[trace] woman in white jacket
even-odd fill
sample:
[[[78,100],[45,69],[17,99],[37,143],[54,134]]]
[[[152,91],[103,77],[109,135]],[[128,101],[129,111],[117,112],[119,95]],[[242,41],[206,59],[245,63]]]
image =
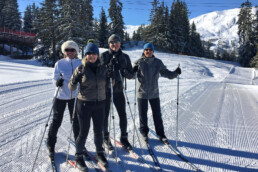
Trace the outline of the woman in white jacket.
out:
[[[54,159],[55,146],[57,138],[57,134],[58,130],[61,125],[65,109],[68,104],[69,113],[70,115],[70,119],[72,122],[72,117],[74,105],[75,97],[77,96],[76,94],[76,90],[72,91],[68,88],[68,84],[71,77],[76,68],[80,65],[81,65],[81,61],[77,57],[79,50],[79,48],[77,44],[73,41],[69,40],[69,41],[64,42],[61,47],[62,53],[64,54],[64,58],[56,62],[55,65],[53,76],[53,83],[55,84],[56,88],[56,93],[59,86],[59,90],[55,101],[53,107],[53,113],[54,113],[52,122],[49,129],[48,137],[47,141],[47,145],[49,152],[49,156]],[[75,139],[77,138],[79,131],[79,127],[77,118],[75,118],[73,124],[73,130]]]

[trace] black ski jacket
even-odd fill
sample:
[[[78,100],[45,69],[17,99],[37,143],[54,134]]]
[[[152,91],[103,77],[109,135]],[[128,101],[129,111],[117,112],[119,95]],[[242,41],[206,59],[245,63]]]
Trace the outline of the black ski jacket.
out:
[[[134,78],[134,73],[132,69],[132,66],[131,61],[128,55],[122,52],[120,48],[118,52],[115,52],[110,49],[109,50],[101,54],[100,57],[101,61],[103,61],[103,64],[107,66],[110,65],[111,61],[112,58],[116,58],[116,59],[118,62],[120,67],[120,71],[122,76],[122,81],[125,78],[130,79]],[[116,92],[123,92],[123,81],[122,82],[118,71],[119,70],[115,70],[113,74],[114,75],[113,80],[113,91]],[[110,83],[108,80],[107,83],[106,88],[109,93],[110,91]]]

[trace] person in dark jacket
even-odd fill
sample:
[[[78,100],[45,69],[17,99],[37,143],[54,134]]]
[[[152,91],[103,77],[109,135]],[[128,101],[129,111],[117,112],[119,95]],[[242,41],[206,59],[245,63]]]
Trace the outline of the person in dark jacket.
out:
[[[74,41],[70,40],[65,42],[64,42],[61,47],[62,53],[64,54],[64,58],[61,59],[55,63],[55,65],[53,75],[53,82],[56,87],[56,91],[55,93],[56,95],[58,89],[58,93],[54,102],[53,107],[53,117],[52,122],[49,129],[47,141],[47,145],[50,157],[54,159],[55,145],[57,140],[57,136],[58,130],[61,125],[63,118],[65,109],[68,104],[69,115],[70,113],[70,119],[72,119],[75,98],[76,96],[76,90],[72,91],[68,89],[68,83],[75,69],[80,65],[81,65],[81,60],[78,59],[77,56],[79,52],[79,48],[77,44]],[[76,139],[78,135],[79,131],[77,118],[76,120],[75,118],[73,125],[74,138]]]
[[[94,43],[89,43],[86,47],[85,53],[85,57],[82,61],[82,65],[77,68],[70,79],[69,86],[70,90],[75,90],[78,83],[80,83],[77,104],[77,114],[79,125],[80,130],[79,135],[76,140],[76,152],[75,159],[77,164],[81,170],[86,170],[87,168],[83,158],[83,150],[89,131],[91,118],[93,121],[94,141],[96,148],[96,157],[98,161],[107,167],[108,163],[104,155],[104,150],[102,146],[103,142],[103,134],[102,134],[104,122],[105,106],[106,92],[105,88],[106,84],[107,70],[98,57],[99,53],[98,47]]]
[[[148,141],[148,134],[149,130],[148,125],[147,110],[148,112],[148,102],[149,102],[152,110],[154,123],[156,132],[160,139],[164,142],[168,141],[165,135],[161,111],[160,107],[159,90],[158,84],[159,74],[164,77],[171,79],[175,78],[181,73],[181,69],[178,67],[175,71],[171,71],[166,68],[162,61],[154,56],[154,47],[152,43],[148,43],[144,45],[144,51],[141,58],[137,60],[134,64],[133,71],[137,73],[137,97],[139,114],[140,126],[140,131],[145,141]]]
[[[124,78],[132,79],[134,76],[134,74],[132,70],[132,65],[129,57],[127,54],[123,53],[120,47],[121,45],[120,41],[120,37],[114,34],[109,37],[108,42],[109,46],[109,50],[101,54],[101,58],[104,63],[104,65],[108,66],[108,68],[114,69],[114,77],[113,96],[114,104],[118,113],[120,120],[120,124],[121,135],[120,140],[123,145],[129,149],[132,149],[132,145],[128,142],[127,123],[126,108],[125,97],[123,93],[123,82]],[[110,110],[111,94],[111,87],[109,82],[107,83],[106,92],[106,103],[105,110],[104,129],[103,134],[104,132],[104,143],[107,148],[111,150],[113,149],[113,147],[111,143],[109,138],[108,123],[108,119]],[[121,72],[122,77],[121,79],[120,74]]]

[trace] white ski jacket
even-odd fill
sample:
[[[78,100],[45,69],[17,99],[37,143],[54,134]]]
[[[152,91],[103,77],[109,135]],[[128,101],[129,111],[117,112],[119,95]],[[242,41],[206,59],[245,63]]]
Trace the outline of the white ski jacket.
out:
[[[72,91],[68,88],[69,81],[73,73],[78,66],[81,65],[81,60],[77,59],[72,59],[72,60],[67,57],[56,62],[53,74],[53,84],[56,86],[56,81],[62,76],[64,80],[63,85],[59,90],[57,97],[58,99],[67,100],[75,98],[77,96],[76,93],[77,92],[76,90]],[[55,96],[58,89],[58,87],[56,87]]]

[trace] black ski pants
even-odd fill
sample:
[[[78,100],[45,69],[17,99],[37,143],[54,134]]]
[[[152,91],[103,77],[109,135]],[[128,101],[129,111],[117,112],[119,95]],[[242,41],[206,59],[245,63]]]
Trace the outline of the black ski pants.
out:
[[[104,121],[105,105],[105,101],[87,101],[79,100],[78,98],[77,109],[77,116],[78,118],[80,131],[78,136],[76,140],[76,154],[82,154],[83,152],[84,146],[89,132],[91,119],[93,120],[94,141],[96,148],[96,152],[103,152],[104,150],[102,146],[103,142],[103,133],[102,135]]]
[[[148,122],[147,112],[148,110],[148,103],[149,101],[152,111],[152,112],[154,123],[155,128],[157,135],[162,136],[164,136],[164,128],[163,123],[160,106],[160,100],[159,98],[151,99],[142,99],[138,98],[138,105],[140,125],[140,132],[143,134],[147,135],[149,131]]]
[[[119,123],[121,132],[121,136],[127,136],[127,122],[126,109],[126,105],[125,98],[123,92],[114,92],[113,95],[113,101],[117,111],[120,119]],[[111,92],[107,91],[106,92],[105,110],[104,127],[103,133],[104,131],[104,137],[107,138],[109,137],[109,133],[108,128],[109,117],[111,101]]]
[[[70,121],[72,124],[72,118],[74,106],[75,99],[65,100],[60,99],[56,99],[53,105],[53,119],[49,129],[48,137],[47,142],[48,146],[52,147],[53,149],[55,146],[55,142],[56,144],[58,130],[61,125],[63,118],[65,109],[67,104],[68,104],[68,108],[70,116]],[[74,138],[76,139],[79,133],[79,129],[78,120],[75,114],[74,119],[73,126]]]

